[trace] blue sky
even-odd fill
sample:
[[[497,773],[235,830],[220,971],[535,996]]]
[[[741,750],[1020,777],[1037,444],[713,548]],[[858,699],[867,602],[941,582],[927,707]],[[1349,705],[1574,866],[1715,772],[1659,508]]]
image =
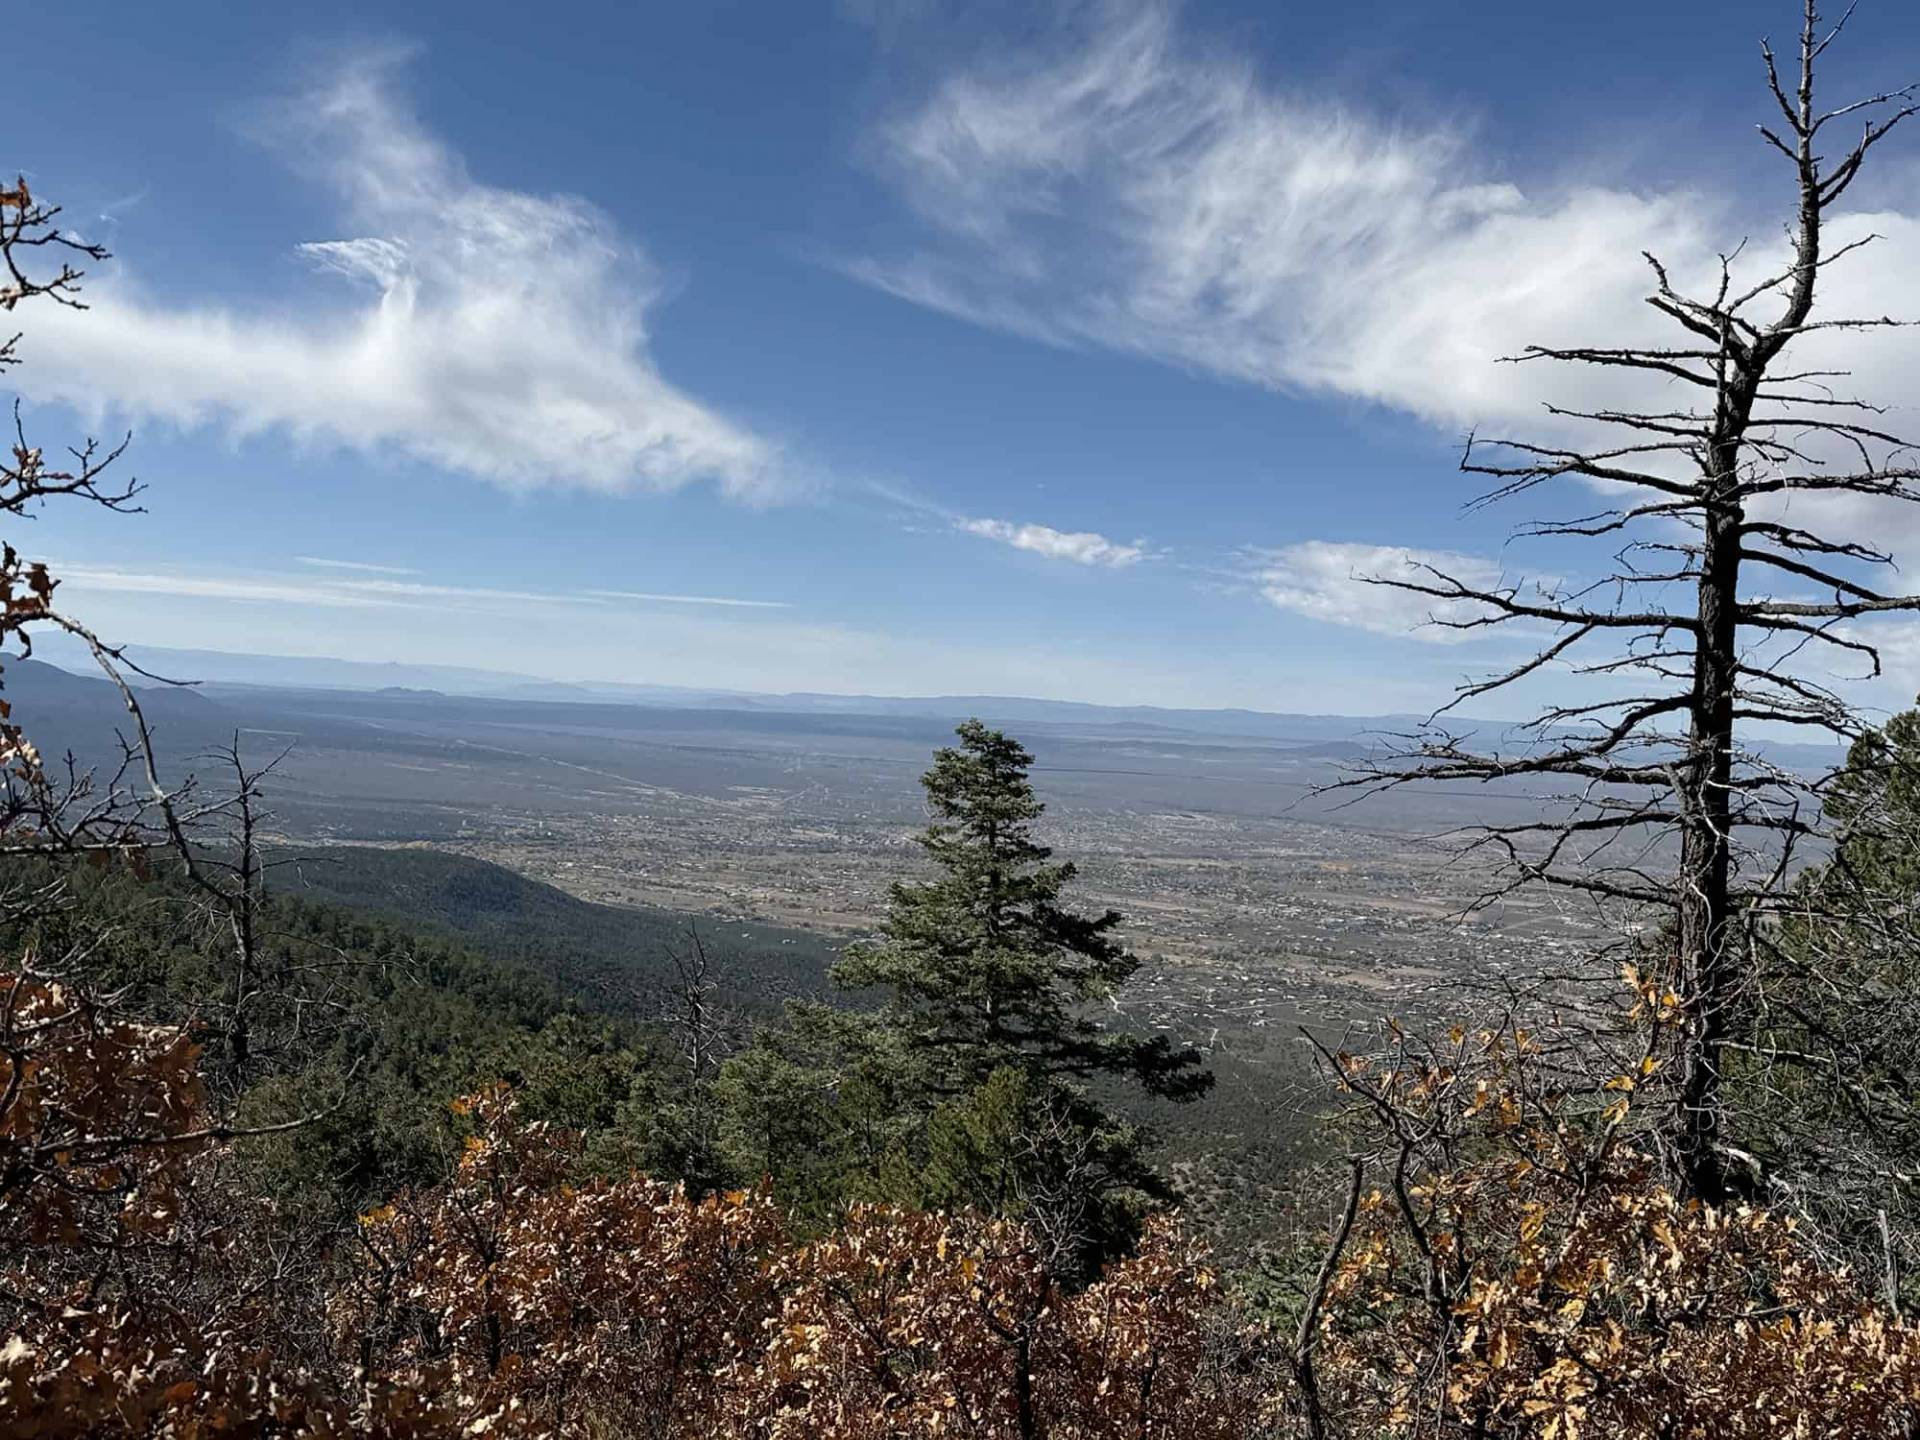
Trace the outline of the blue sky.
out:
[[[26,362],[15,377],[37,442],[132,427],[147,515],[48,510],[30,540],[68,575],[67,605],[133,643],[490,666],[564,678],[893,693],[984,691],[1125,702],[1359,712],[1431,706],[1526,638],[1449,645],[1406,602],[1353,580],[1437,551],[1469,575],[1574,574],[1604,558],[1508,545],[1522,511],[1466,512],[1474,488],[1452,466],[1466,428],[1528,424],[1573,381],[1492,363],[1531,339],[1644,333],[1642,245],[1688,268],[1748,236],[1763,259],[1783,189],[1750,127],[1762,114],[1756,39],[1794,24],[1786,3],[1547,6],[1359,1],[1338,7],[886,3],[245,6],[76,0],[23,19],[23,47],[86,57],[42,104],[13,110],[0,159],[115,251],[78,315],[21,312]],[[1888,237],[1851,283],[1880,310],[1920,293],[1920,169],[1903,150],[1858,195],[1861,221]],[[1920,12],[1869,0],[1833,70],[1836,89],[1872,89],[1920,74]],[[1912,390],[1914,341],[1891,340],[1867,358],[1863,383],[1899,398]],[[1889,702],[1920,683],[1920,643],[1891,630]]]

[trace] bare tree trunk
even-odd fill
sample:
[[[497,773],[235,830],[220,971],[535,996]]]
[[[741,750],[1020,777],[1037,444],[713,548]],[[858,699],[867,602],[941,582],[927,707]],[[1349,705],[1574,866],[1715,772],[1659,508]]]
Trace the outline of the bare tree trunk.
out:
[[[1698,598],[1686,773],[1680,796],[1682,850],[1676,894],[1680,993],[1687,1010],[1678,1050],[1677,1176],[1685,1193],[1715,1205],[1727,1199],[1727,1178],[1719,1146],[1723,1142],[1722,1059],[1738,997],[1741,924],[1734,902],[1734,773],[1736,704],[1740,689],[1741,582],[1747,534],[1742,488],[1745,470],[1760,458],[1751,445],[1755,406],[1769,368],[1811,314],[1821,258],[1821,183],[1812,144],[1816,126],[1812,100],[1816,13],[1808,4],[1799,81],[1792,103],[1799,199],[1794,260],[1781,317],[1747,347],[1733,347],[1731,316],[1714,320],[1719,336],[1712,429],[1699,486]]]
[[[1738,938],[1732,900],[1732,760],[1735,742],[1733,713],[1738,661],[1738,590],[1743,512],[1736,499],[1709,505],[1698,585],[1698,618],[1688,757],[1680,796],[1683,821],[1677,903],[1678,991],[1687,1007],[1679,1053],[1677,1147],[1678,1177],[1686,1193],[1715,1204],[1726,1198],[1726,1180],[1717,1147],[1722,1123],[1721,1064],[1734,997]]]
[[[1015,1363],[1016,1415],[1020,1440],[1038,1440],[1042,1433],[1032,1385],[1032,1325],[1024,1320],[1021,1325],[1015,1348]]]

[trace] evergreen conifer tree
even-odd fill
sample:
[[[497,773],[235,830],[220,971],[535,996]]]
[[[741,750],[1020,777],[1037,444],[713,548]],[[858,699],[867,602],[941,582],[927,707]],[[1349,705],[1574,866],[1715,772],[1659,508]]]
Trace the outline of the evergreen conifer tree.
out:
[[[1042,1236],[1057,1274],[1085,1276],[1128,1241],[1147,1201],[1170,1199],[1171,1189],[1148,1162],[1146,1132],[1111,1107],[1130,1088],[1171,1102],[1194,1099],[1214,1082],[1196,1050],[1104,1023],[1140,962],[1115,937],[1119,913],[1080,914],[1062,901],[1076,870],[1034,837],[1043,809],[1028,780],[1033,758],[1016,740],[971,719],[922,778],[933,821],[918,839],[937,872],[928,880],[895,883],[879,937],[852,947],[831,974],[840,989],[881,1003],[864,1011],[806,1002],[789,1006],[789,1027],[768,1031],[722,1067],[717,1086],[729,1152],[740,1173],[768,1175],[785,1204],[818,1223],[852,1200],[1022,1217]]]
[[[1032,757],[1017,741],[973,719],[958,727],[959,746],[941,749],[922,781],[934,820],[918,841],[941,873],[929,881],[895,883],[881,939],[854,948],[833,972],[843,989],[888,991],[891,1000],[882,1017],[917,1057],[923,1085],[943,1100],[967,1094],[1007,1067],[1042,1085],[1115,1077],[1136,1082],[1154,1095],[1183,1101],[1204,1093],[1213,1080],[1192,1048],[1175,1049],[1164,1036],[1146,1038],[1104,1026],[1097,1015],[1138,969],[1139,960],[1112,936],[1122,917],[1113,910],[1089,917],[1064,907],[1061,896],[1077,872],[1034,838],[1033,826],[1044,810],[1028,779]]]
[[[1920,711],[1907,711],[1857,739],[1829,788],[1824,809],[1835,836],[1831,854],[1798,876],[1787,913],[1755,937],[1757,981],[1745,999],[1728,1074],[1733,1141],[1757,1188],[1764,1187],[1769,1203],[1790,1210],[1818,1243],[1865,1275],[1880,1274],[1889,1300],[1911,1306],[1920,1292],[1920,1062]]]
[[[1145,1200],[1170,1198],[1170,1189],[1147,1161],[1144,1131],[1109,1107],[1118,1092],[1133,1086],[1166,1100],[1193,1100],[1213,1083],[1197,1051],[1102,1023],[1140,962],[1115,937],[1119,913],[1081,914],[1062,903],[1075,871],[1033,836],[1043,809],[1028,780],[1032,757],[1016,740],[970,719],[922,778],[933,820],[918,840],[938,871],[930,880],[895,883],[880,938],[853,948],[832,974],[839,987],[886,995],[884,1007],[860,1018],[818,1011],[808,1018],[819,1035],[833,1033],[854,1074],[896,1096],[895,1145],[860,1188],[881,1197],[941,1209],[969,1208],[1023,1217],[1046,1241],[1058,1272],[1087,1274],[1128,1239]]]

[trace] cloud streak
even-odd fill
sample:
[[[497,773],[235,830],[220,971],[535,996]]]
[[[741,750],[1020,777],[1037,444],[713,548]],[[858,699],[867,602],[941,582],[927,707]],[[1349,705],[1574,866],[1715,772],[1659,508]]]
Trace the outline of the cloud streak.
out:
[[[475,179],[462,158],[424,127],[400,94],[400,51],[358,52],[280,108],[270,141],[329,197],[346,238],[315,240],[297,250],[320,280],[275,304],[248,309],[162,297],[127,273],[97,275],[85,314],[45,306],[27,321],[32,360],[19,379],[29,397],[250,437],[266,433],[377,457],[395,455],[514,488],[565,485],[603,491],[668,490],[706,479],[734,497],[767,498],[783,485],[776,449],[664,379],[649,352],[647,318],[658,297],[646,259],[605,214],[583,199],[502,188]]]
[[[417,570],[407,567],[393,566],[357,561],[308,556],[296,556],[297,563],[318,568],[354,572],[401,576],[418,574]]]
[[[61,584],[82,590],[304,606],[365,607],[382,603],[378,598],[341,585],[315,581],[305,576],[273,577],[239,577],[123,570],[118,568],[65,564],[54,568]]]
[[[1490,560],[1454,552],[1316,540],[1250,553],[1249,573],[1260,594],[1274,607],[1321,622],[1397,637],[1409,637],[1437,644],[1457,644],[1470,634],[1431,623],[1458,621],[1485,612],[1464,602],[1439,600],[1378,582],[1407,581],[1430,584],[1436,569],[1476,589],[1494,589],[1502,580],[1502,568]]]
[[[620,601],[731,608],[788,609],[790,602],[613,590],[556,591],[447,584],[390,578],[353,578],[291,574],[214,575],[196,572],[134,570],[78,564],[63,564],[53,567],[62,582],[89,591],[337,608],[395,607],[512,609],[528,607],[583,607],[608,615]],[[322,562],[300,557],[304,563],[318,563],[354,571],[385,568],[349,562]]]
[[[592,590],[584,593],[595,599],[622,600],[680,605],[765,609],[791,609],[790,602],[753,599],[613,590]]]
[[[1012,522],[998,519],[960,517],[953,522],[958,530],[1052,560],[1062,560],[1090,567],[1126,568],[1146,557],[1147,552],[1143,541],[1126,544],[1113,541],[1096,532],[1064,532],[1041,524]]]

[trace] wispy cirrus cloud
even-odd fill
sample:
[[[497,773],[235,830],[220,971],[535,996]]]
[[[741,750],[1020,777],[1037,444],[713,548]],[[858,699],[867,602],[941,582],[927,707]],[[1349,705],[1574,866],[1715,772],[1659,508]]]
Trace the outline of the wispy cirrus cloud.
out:
[[[418,119],[401,92],[406,52],[392,48],[354,52],[284,103],[268,128],[270,143],[331,199],[343,237],[296,247],[322,281],[265,306],[165,295],[128,272],[96,274],[85,313],[44,306],[24,321],[32,360],[17,382],[30,397],[245,436],[276,434],[307,444],[402,456],[513,488],[563,484],[605,491],[668,489],[707,479],[735,497],[768,497],[783,485],[775,447],[665,379],[649,351],[648,315],[660,297],[646,258],[607,215],[584,199],[488,185]]]
[[[356,595],[371,597],[395,603],[407,603],[421,601],[480,601],[539,604],[566,604],[595,603],[592,596],[577,593],[462,585],[387,579],[337,580],[331,588]]]
[[[791,602],[770,600],[615,590],[592,590],[583,593],[593,598],[611,600],[628,600],[651,603],[732,608],[777,609],[791,609]]]
[[[954,521],[955,527],[962,532],[1001,543],[1048,559],[1063,560],[1086,566],[1125,568],[1145,558],[1148,553],[1144,540],[1130,543],[1116,542],[1094,531],[1068,532],[1033,523],[1017,523],[999,519],[958,517]]]
[[[1145,538],[1120,543],[1097,531],[1065,531],[1044,524],[965,515],[900,486],[870,481],[861,487],[867,494],[915,518],[915,529],[924,521],[931,527],[993,541],[1049,560],[1060,560],[1084,566],[1121,569],[1155,557],[1157,553]]]
[[[1248,553],[1247,573],[1257,590],[1273,606],[1310,619],[1384,635],[1409,637],[1439,644],[1458,643],[1470,634],[1435,622],[1466,620],[1485,612],[1465,602],[1441,600],[1394,586],[1395,580],[1433,585],[1436,570],[1474,589],[1490,589],[1502,583],[1502,568],[1492,560],[1448,551],[1317,540]]]
[[[221,575],[195,571],[130,569],[63,563],[54,567],[62,582],[80,590],[304,606],[360,608],[381,606],[392,607],[465,608],[582,607],[608,613],[624,602],[732,608],[789,609],[789,601],[612,590],[551,590],[464,585],[371,576],[316,576],[302,573]],[[382,568],[350,562],[317,562],[356,571]]]
[[[139,571],[80,564],[62,564],[54,567],[62,586],[81,590],[304,606],[363,607],[381,603],[379,599],[346,586],[317,581],[308,576],[222,576],[200,573],[157,571]]]
[[[1172,6],[1153,0],[1072,8],[1069,23],[1046,39],[962,61],[877,134],[876,161],[926,226],[918,242],[848,262],[850,274],[920,305],[1060,345],[1111,347],[1278,389],[1328,392],[1383,403],[1446,427],[1542,421],[1541,401],[1596,407],[1648,396],[1645,376],[1540,366],[1521,383],[1497,362],[1533,343],[1628,344],[1672,339],[1644,298],[1651,282],[1643,250],[1666,257],[1678,282],[1705,275],[1749,233],[1735,279],[1775,274],[1789,262],[1774,216],[1742,193],[1668,187],[1630,190],[1548,172],[1518,184],[1462,123],[1396,121],[1366,107],[1262,78],[1248,61],[1178,27]],[[1836,248],[1874,232],[1882,238],[1823,276],[1831,314],[1920,314],[1920,216],[1885,212],[1832,216],[1829,239]],[[1895,330],[1866,337],[1806,337],[1808,364],[1839,342],[1868,398],[1897,400],[1920,363],[1920,334]]]
[[[294,556],[299,564],[324,569],[401,576],[417,574],[417,570],[412,568],[371,563],[360,561],[308,556]]]

